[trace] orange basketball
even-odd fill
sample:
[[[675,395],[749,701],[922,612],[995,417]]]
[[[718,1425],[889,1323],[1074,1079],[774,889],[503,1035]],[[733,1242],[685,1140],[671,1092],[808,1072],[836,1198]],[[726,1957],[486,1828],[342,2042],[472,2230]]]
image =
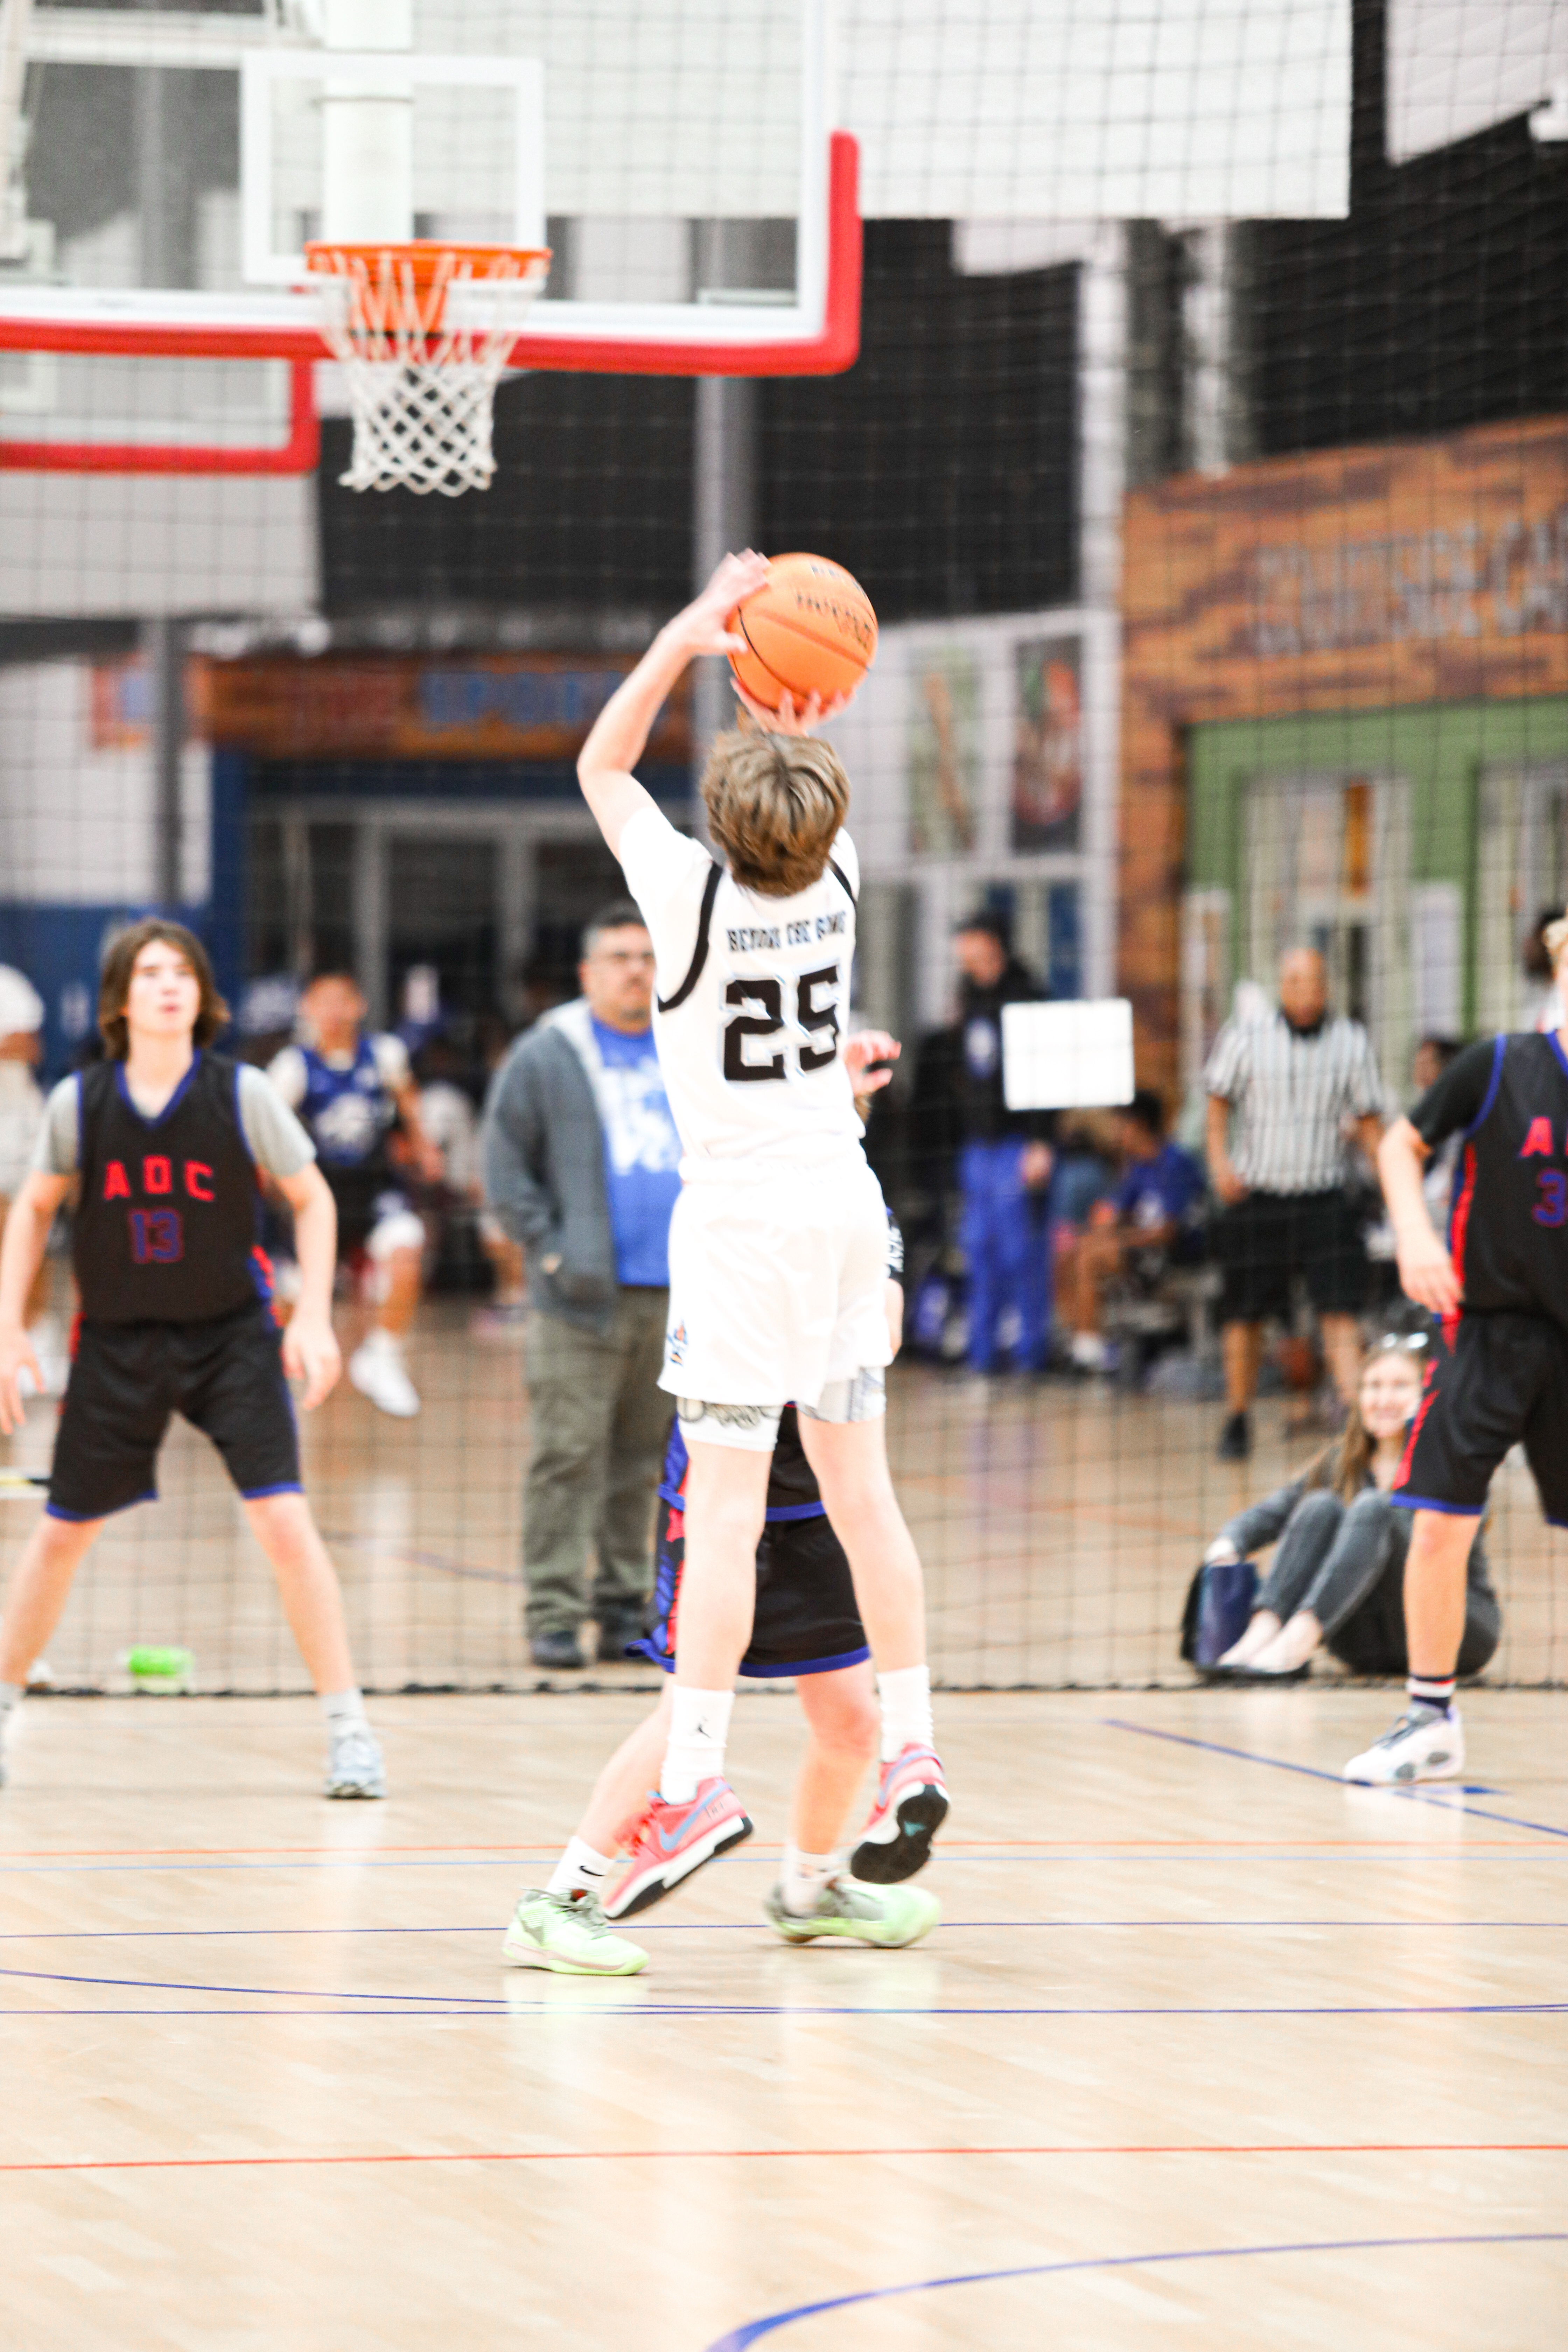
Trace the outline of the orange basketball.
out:
[[[799,706],[815,690],[825,701],[855,689],[875,656],[878,633],[875,613],[864,591],[847,571],[825,558],[793,552],[770,560],[768,579],[731,614],[729,626],[746,636],[748,651],[730,655],[733,674],[754,700],[774,709],[786,690]]]

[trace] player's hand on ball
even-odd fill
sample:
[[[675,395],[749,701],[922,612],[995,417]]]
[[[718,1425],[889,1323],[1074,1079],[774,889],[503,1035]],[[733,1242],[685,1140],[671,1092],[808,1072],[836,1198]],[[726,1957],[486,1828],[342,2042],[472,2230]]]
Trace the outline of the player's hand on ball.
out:
[[[857,1032],[846,1038],[843,1048],[843,1063],[849,1073],[856,1096],[868,1096],[889,1084],[892,1074],[891,1068],[872,1066],[880,1064],[890,1064],[900,1057],[902,1046],[888,1033],[873,1030]]]
[[[794,697],[785,689],[776,709],[758,701],[734,678],[731,681],[738,699],[765,732],[798,737],[811,736],[847,708],[851,696],[840,692],[825,702],[815,691],[797,708]]]
[[[8,1435],[24,1426],[25,1412],[17,1383],[19,1372],[25,1369],[30,1372],[36,1393],[42,1395],[45,1384],[38,1360],[26,1331],[18,1327],[0,1330],[0,1431]]]
[[[672,625],[682,633],[694,655],[721,654],[745,651],[746,639],[728,627],[730,617],[742,599],[754,593],[767,580],[768,559],[751,550],[725,556],[699,596],[681,613]]]
[[[311,1411],[325,1399],[341,1376],[342,1361],[338,1341],[330,1323],[311,1318],[296,1312],[289,1321],[283,1340],[283,1363],[287,1374],[304,1382],[304,1393],[300,1401],[303,1411]]]
[[[1408,1297],[1442,1318],[1457,1312],[1461,1303],[1461,1285],[1447,1246],[1433,1230],[1421,1234],[1397,1236],[1397,1263],[1401,1286]]]

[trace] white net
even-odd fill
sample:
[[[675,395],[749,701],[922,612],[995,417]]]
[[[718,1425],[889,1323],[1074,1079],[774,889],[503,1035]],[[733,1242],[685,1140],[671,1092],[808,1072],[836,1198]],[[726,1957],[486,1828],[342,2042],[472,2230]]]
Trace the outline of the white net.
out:
[[[450,496],[489,487],[495,470],[492,439],[494,394],[529,306],[543,281],[549,257],[504,247],[479,255],[454,247],[431,257],[404,247],[379,249],[316,246],[309,256],[321,287],[322,334],[344,373],[354,429],[352,464],[341,481],[355,490],[403,488]]]

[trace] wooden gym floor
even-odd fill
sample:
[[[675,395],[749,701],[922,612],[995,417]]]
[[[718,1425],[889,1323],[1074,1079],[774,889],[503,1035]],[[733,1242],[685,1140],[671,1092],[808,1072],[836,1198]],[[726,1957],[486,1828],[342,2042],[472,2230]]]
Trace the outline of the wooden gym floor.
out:
[[[1221,1408],[1065,1382],[973,1381],[906,1361],[891,1375],[889,1444],[902,1497],[926,1561],[933,1671],[953,1685],[1187,1683],[1175,1646],[1184,1592],[1204,1545],[1229,1513],[1299,1469],[1321,1439],[1285,1441],[1279,1400],[1258,1409],[1259,1451],[1245,1466],[1214,1461]],[[520,1347],[474,1340],[463,1306],[440,1300],[422,1308],[410,1359],[426,1406],[416,1422],[390,1422],[343,1383],[305,1426],[306,1482],[343,1577],[361,1679],[380,1691],[408,1685],[526,1687],[538,1684],[522,1638],[519,1554],[521,1490],[529,1435]],[[263,1691],[304,1686],[262,1559],[246,1535],[221,1469],[205,1441],[177,1423],[160,1462],[161,1501],[114,1520],[84,1570],[48,1661],[62,1686],[116,1687],[118,1660],[132,1643],[182,1643],[195,1651],[199,1687]],[[1568,1539],[1545,1531],[1526,1471],[1510,1463],[1499,1479],[1489,1538],[1504,1608],[1504,1640],[1491,1678],[1532,1683],[1568,1679]],[[47,1468],[55,1409],[36,1403],[9,1458],[20,1467]],[[0,1509],[0,1575],[36,1513],[30,1499]],[[346,1354],[359,1326],[347,1311],[339,1319]],[[618,1665],[597,1679],[626,1683],[633,1671]]]
[[[519,1888],[541,1879],[597,1759],[646,1702],[628,1693],[388,1698],[376,1708],[395,1786],[384,1806],[323,1804],[317,1711],[303,1700],[43,1699],[23,1709],[0,1809],[0,2346],[19,2352],[508,2352],[518,2344],[608,2352],[714,2352],[769,2338],[803,2352],[1165,2352],[1173,2341],[1214,2352],[1537,2352],[1562,2338],[1568,2307],[1568,2116],[1562,2055],[1568,1919],[1568,1697],[1484,1691],[1468,1698],[1473,1790],[1350,1791],[1337,1768],[1391,1713],[1387,1693],[1324,1685],[1285,1692],[950,1696],[939,1716],[956,1803],[929,1875],[946,1919],[910,1953],[784,1948],[761,1924],[798,1734],[794,1702],[777,1690],[742,1699],[732,1755],[759,1835],[638,1926],[653,1960],[640,1979],[588,1984],[503,1969],[498,1938]]]

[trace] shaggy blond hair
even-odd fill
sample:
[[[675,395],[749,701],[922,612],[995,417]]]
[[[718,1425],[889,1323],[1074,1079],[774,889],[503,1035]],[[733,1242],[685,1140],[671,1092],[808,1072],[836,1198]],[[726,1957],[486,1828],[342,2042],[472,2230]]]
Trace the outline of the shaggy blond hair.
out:
[[[1543,943],[1554,972],[1568,945],[1568,913],[1545,927],[1542,935]]]
[[[733,877],[744,887],[771,897],[790,898],[816,882],[826,869],[834,839],[844,823],[849,801],[848,781],[833,748],[817,738],[777,735],[744,728],[717,737],[700,785],[711,834],[725,854]]]

